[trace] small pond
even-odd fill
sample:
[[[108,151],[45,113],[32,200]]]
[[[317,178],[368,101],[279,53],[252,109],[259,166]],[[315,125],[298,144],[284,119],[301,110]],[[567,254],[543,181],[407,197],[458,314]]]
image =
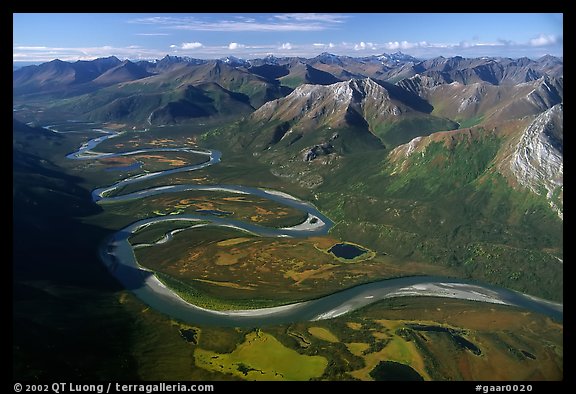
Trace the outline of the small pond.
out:
[[[346,243],[338,243],[331,247],[328,251],[338,257],[346,259],[353,259],[364,254],[368,252],[367,250],[355,245]]]

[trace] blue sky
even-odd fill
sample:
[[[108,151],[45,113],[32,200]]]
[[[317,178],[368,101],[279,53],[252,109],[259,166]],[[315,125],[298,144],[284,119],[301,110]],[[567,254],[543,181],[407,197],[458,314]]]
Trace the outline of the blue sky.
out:
[[[110,14],[13,14],[13,61],[38,62],[49,61],[56,58],[69,61],[86,60],[113,55],[121,59],[137,60],[163,58],[166,54],[202,58],[222,58],[230,55],[247,59],[262,57],[267,55],[312,57],[324,52],[353,56],[366,56],[400,51],[421,58],[458,55],[466,57],[487,56],[526,57],[537,58],[546,54],[563,56],[563,14],[445,14],[337,14],[333,13],[287,14]]]

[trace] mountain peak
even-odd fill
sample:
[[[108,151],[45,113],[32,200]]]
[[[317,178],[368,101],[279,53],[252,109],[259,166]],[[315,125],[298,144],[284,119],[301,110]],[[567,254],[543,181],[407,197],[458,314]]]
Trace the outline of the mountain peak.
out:
[[[278,58],[272,54],[268,54],[267,56],[263,58],[264,62],[267,64],[278,64]]]
[[[391,102],[390,96],[387,90],[370,78],[361,78],[339,82],[329,85],[320,85],[304,84],[298,87],[286,97],[269,102],[265,104],[252,114],[252,119],[266,123],[276,121],[290,122],[294,129],[303,132],[329,126],[333,128],[354,126],[369,127],[364,117],[364,111],[379,117],[395,116],[401,113],[401,109]]]
[[[312,59],[314,60],[325,64],[334,64],[342,66],[343,64],[339,56],[327,52],[323,52],[319,55]]]
[[[181,63],[188,63],[198,65],[206,63],[206,60],[193,58],[191,57],[186,56],[182,57],[174,55],[171,55],[167,54],[161,59],[156,59],[154,62],[158,65],[165,65]]]
[[[386,59],[387,60],[398,63],[405,62],[417,62],[420,60],[410,55],[405,54],[400,51],[396,52],[388,55],[384,54],[378,57],[385,57]]]
[[[104,57],[96,59],[93,61],[98,61],[102,62],[104,61],[114,63],[120,63],[121,61],[116,56],[112,55],[113,56]]]
[[[539,62],[545,61],[549,61],[551,60],[560,62],[560,60],[558,57],[548,54],[547,54],[536,60]]]
[[[367,94],[373,94],[375,90],[386,91],[383,87],[379,85],[373,80],[368,78],[357,78],[326,85],[304,84],[297,87],[286,99],[291,96],[298,97],[308,97],[312,100],[317,100],[329,98],[337,102],[349,104],[353,98],[357,99],[362,98]]]
[[[248,67],[250,66],[250,62],[240,58],[233,56],[228,56],[220,59],[218,60],[230,66],[235,67],[241,67],[243,66]]]

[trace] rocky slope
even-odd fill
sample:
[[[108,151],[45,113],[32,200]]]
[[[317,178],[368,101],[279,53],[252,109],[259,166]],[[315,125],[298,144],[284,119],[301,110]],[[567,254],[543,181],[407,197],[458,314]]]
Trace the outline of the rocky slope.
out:
[[[416,135],[426,135],[438,130],[455,128],[456,124],[450,121],[432,116],[424,110],[432,108],[423,104],[418,97],[406,91],[402,91],[393,85],[378,83],[370,78],[354,79],[325,86],[304,84],[298,87],[291,94],[284,98],[268,102],[250,116],[251,121],[264,127],[269,124],[286,123],[284,130],[275,131],[275,136],[268,138],[273,144],[295,135],[302,135],[321,129],[338,129],[352,127],[364,129],[369,134],[380,139],[387,146],[394,146],[408,141]]]
[[[352,145],[364,149],[372,146],[382,148],[382,142],[370,129],[370,124],[365,115],[369,107],[373,107],[383,116],[396,116],[402,112],[397,105],[391,101],[387,91],[369,79],[341,82],[326,86],[306,84],[300,86],[286,97],[266,103],[247,118],[247,122],[252,130],[250,146],[257,150],[273,148],[293,150],[297,149],[304,153],[318,145],[317,153],[337,151],[344,153],[355,149]]]
[[[538,114],[561,102],[563,98],[563,78],[544,76],[538,79],[513,85],[495,85],[485,81],[466,84],[455,81],[441,80],[425,75],[418,74],[412,77],[403,80],[395,84],[400,88],[417,95],[431,104],[434,108],[433,113],[464,123],[465,127],[481,121],[491,119],[500,121]]]
[[[511,169],[521,184],[540,194],[544,189],[551,206],[562,219],[563,212],[563,104],[557,104],[537,117],[525,130],[515,150],[510,163]]]

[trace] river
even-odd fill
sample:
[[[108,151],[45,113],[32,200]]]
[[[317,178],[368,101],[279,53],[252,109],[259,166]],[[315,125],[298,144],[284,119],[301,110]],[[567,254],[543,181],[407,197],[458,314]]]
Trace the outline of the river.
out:
[[[167,221],[189,221],[191,226],[202,226],[208,225],[236,228],[262,237],[303,237],[325,235],[334,224],[312,204],[282,192],[239,185],[202,185],[192,184],[155,187],[113,197],[107,196],[113,191],[127,185],[176,173],[193,171],[220,163],[221,153],[215,150],[203,150],[184,147],[180,148],[154,148],[114,153],[97,152],[93,150],[103,141],[123,134],[99,129],[94,130],[104,134],[85,143],[76,151],[67,155],[70,160],[89,160],[115,157],[152,152],[189,152],[208,156],[208,160],[204,163],[128,177],[112,185],[95,189],[92,193],[93,200],[99,204],[105,204],[142,198],[149,196],[191,190],[218,191],[259,196],[306,212],[309,216],[304,223],[288,228],[270,228],[220,216],[184,214],[148,218],[135,222],[116,232],[105,241],[100,248],[100,256],[112,275],[141,300],[151,307],[172,317],[192,324],[224,326],[261,326],[302,321],[310,321],[334,318],[380,300],[396,297],[419,296],[443,297],[514,306],[547,315],[559,321],[563,320],[563,305],[499,287],[461,279],[427,276],[415,276],[383,280],[354,287],[313,300],[277,307],[249,310],[223,311],[208,310],[188,303],[158,280],[156,276],[138,264],[133,247],[128,240],[133,233],[144,227]],[[61,133],[52,126],[47,126],[48,130]]]

